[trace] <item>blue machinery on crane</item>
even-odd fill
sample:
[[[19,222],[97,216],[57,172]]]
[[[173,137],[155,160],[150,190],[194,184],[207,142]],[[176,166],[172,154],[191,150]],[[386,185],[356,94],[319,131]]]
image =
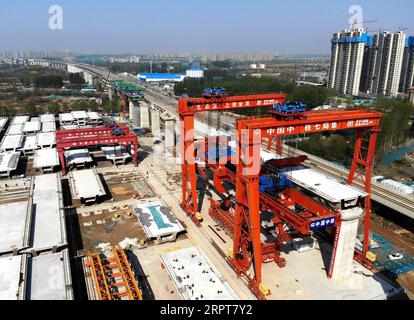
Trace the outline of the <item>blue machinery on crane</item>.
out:
[[[307,105],[300,102],[280,102],[282,103],[278,103],[274,104],[273,108],[270,112],[278,117],[286,119],[303,118],[305,118],[305,113],[307,109]]]
[[[223,98],[227,96],[228,95],[226,90],[224,88],[220,87],[212,88],[206,87],[204,89],[202,97],[206,99],[215,98]]]

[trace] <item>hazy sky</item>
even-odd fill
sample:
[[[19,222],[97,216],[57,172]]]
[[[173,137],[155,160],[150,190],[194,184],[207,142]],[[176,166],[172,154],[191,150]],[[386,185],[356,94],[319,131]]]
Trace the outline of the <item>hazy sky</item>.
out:
[[[0,0],[0,51],[25,51],[71,50],[80,52],[115,53],[120,51],[144,53],[155,52],[254,52],[262,51],[295,54],[324,54],[329,53],[331,33],[346,27],[351,16],[348,12],[350,6],[356,4],[363,8],[364,20],[379,20],[379,22],[366,24],[372,31],[380,28],[393,30],[402,27],[408,28],[407,33],[414,35],[414,0],[408,0],[312,0],[250,0],[120,0],[116,1],[104,0]],[[57,4],[63,8],[63,30],[49,30],[49,6]]]

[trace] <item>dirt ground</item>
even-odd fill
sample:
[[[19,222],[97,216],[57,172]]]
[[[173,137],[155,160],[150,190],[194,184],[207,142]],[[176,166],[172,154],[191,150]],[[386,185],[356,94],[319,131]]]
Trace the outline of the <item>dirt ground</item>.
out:
[[[388,229],[382,227],[374,221],[371,220],[371,231],[372,231],[381,235],[387,239],[389,241],[398,247],[407,251],[410,255],[414,256],[414,247],[412,243],[406,240],[403,233],[398,232],[394,232]]]
[[[410,254],[414,256],[414,247],[411,242],[406,241],[403,233],[397,233],[390,230],[382,227],[375,222],[376,221],[371,221],[371,231],[379,234],[398,247],[404,250]],[[407,289],[407,294],[410,299],[414,299],[414,270],[401,275],[396,280],[399,284]]]
[[[120,201],[129,199],[134,197],[138,199],[154,197],[156,195],[153,191],[149,185],[147,187],[145,181],[136,181],[138,182],[124,183],[119,183],[108,185],[110,191],[115,202],[116,201]]]
[[[138,199],[155,197],[156,194],[149,184],[146,181],[142,175],[133,172],[130,176],[125,177],[107,174],[105,174],[105,181],[111,194],[114,201],[121,201],[133,198],[137,198]]]
[[[407,289],[407,294],[410,300],[414,300],[414,270],[408,272],[397,278],[397,282],[401,285]]]
[[[96,251],[96,246],[100,243],[109,243],[112,245],[117,245],[118,243],[126,238],[136,238],[139,240],[146,240],[146,236],[142,227],[135,215],[129,216],[125,213],[132,212],[130,208],[123,210],[119,210],[111,212],[105,208],[100,215],[95,212],[89,216],[79,215],[80,226],[83,248],[84,249],[77,253],[80,255],[85,254],[90,251]],[[98,220],[105,220],[104,224],[97,224]],[[114,219],[116,214],[120,214],[120,218]],[[85,226],[84,223],[92,223],[90,226]]]

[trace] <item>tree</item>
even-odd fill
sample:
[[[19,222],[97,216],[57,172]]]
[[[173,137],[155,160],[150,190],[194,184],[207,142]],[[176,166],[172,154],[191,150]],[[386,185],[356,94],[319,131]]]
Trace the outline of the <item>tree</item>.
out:
[[[7,116],[14,116],[16,114],[16,110],[13,108],[7,107],[4,103],[0,104],[0,116],[6,117]]]
[[[83,77],[82,73],[69,73],[69,80],[71,83],[72,84],[85,84],[85,81]]]
[[[39,74],[34,77],[33,82],[33,83],[35,87],[46,88],[61,88],[63,85],[63,76],[59,75],[51,74]]]
[[[54,102],[50,103],[47,107],[47,109],[48,113],[55,114],[59,113],[60,109],[60,107],[58,103],[57,102]]]
[[[41,94],[42,94],[40,89],[38,87],[34,87],[32,91],[33,96],[41,96]]]
[[[319,87],[304,85],[306,86],[301,86],[294,88],[288,96],[288,100],[295,101],[300,101],[306,104],[310,107],[316,107],[322,105],[331,97],[337,95],[337,91],[323,87]]]
[[[38,111],[36,106],[32,101],[28,101],[23,107],[23,111],[25,114],[32,115],[38,115]]]
[[[381,159],[383,155],[395,148],[404,143],[410,138],[414,137],[412,126],[410,126],[410,119],[414,114],[414,110],[410,104],[400,99],[393,99],[379,98],[376,106],[384,115],[381,121],[381,130],[378,137],[377,150],[377,158]]]

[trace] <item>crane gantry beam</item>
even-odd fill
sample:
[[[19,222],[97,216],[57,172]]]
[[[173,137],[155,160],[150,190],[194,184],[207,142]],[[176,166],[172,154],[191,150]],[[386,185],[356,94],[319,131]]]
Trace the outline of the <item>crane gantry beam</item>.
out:
[[[222,98],[212,98],[208,99],[204,98],[184,98],[179,100],[178,107],[178,111],[180,115],[187,114],[193,114],[197,112],[210,111],[222,111],[236,109],[247,109],[259,107],[270,107],[277,103],[284,102],[286,98],[286,94],[280,93],[271,93],[269,94],[264,94],[240,96],[233,96]]]

